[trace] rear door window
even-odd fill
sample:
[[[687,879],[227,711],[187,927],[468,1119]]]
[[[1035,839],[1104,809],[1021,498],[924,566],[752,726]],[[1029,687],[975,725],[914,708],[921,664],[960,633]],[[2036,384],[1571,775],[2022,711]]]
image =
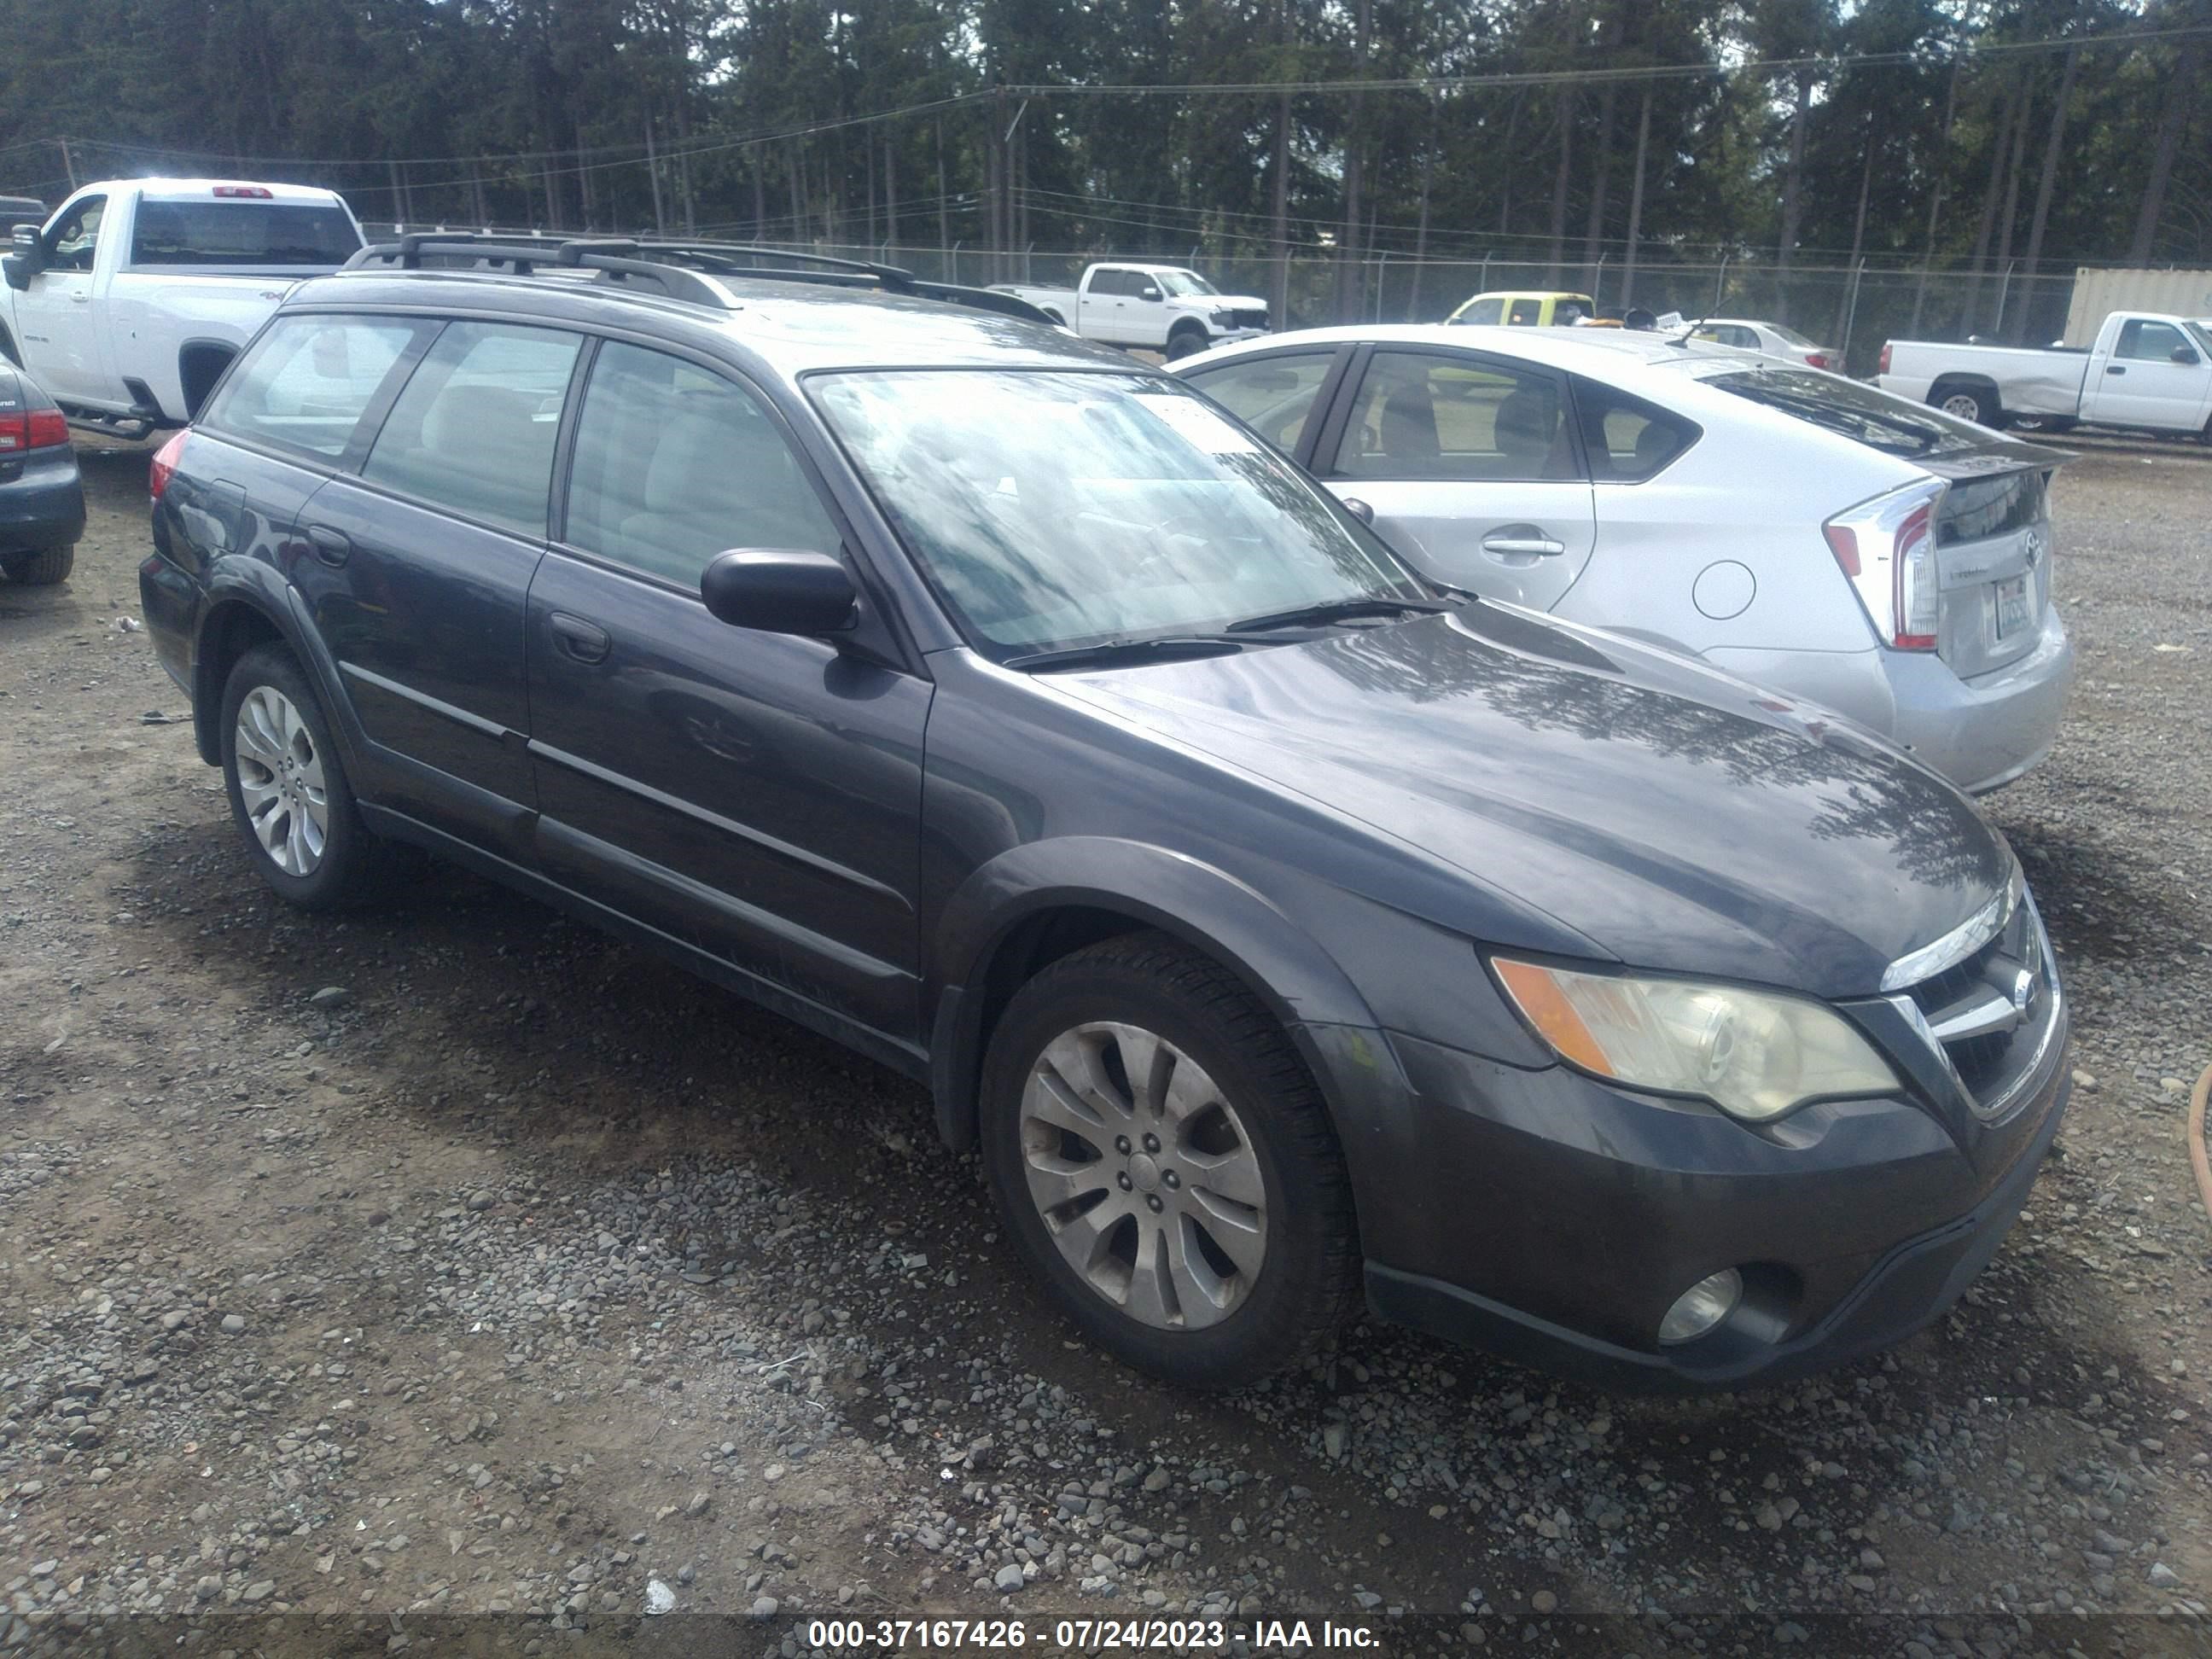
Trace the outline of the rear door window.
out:
[[[207,429],[333,462],[341,459],[353,443],[365,413],[378,404],[417,342],[435,330],[435,324],[388,318],[301,315],[276,319],[251,348],[197,422]]]
[[[1473,358],[1380,349],[1369,360],[1331,470],[1339,477],[1406,480],[1523,481],[1571,479],[1580,476],[1568,422],[1564,384],[1550,374]]]
[[[1227,409],[1287,456],[1296,453],[1335,356],[1334,349],[1311,352],[1275,354],[1233,361],[1215,368],[1181,377]]]
[[[331,268],[344,264],[363,244],[346,210],[334,204],[250,200],[211,200],[204,202],[141,201],[133,225],[131,264],[135,266],[306,266]]]
[[[581,341],[579,336],[547,329],[458,321],[447,326],[416,370],[384,422],[362,471],[363,477],[496,526],[537,537],[544,534],[551,468],[561,415]]]
[[[1533,297],[1513,300],[1505,319],[1508,325],[1537,325],[1540,322],[1542,312],[1542,301]]]
[[[756,395],[716,374],[667,354],[611,342],[603,347],[592,371],[579,419],[563,540],[574,547],[695,591],[707,564],[722,551],[745,547],[841,553],[841,538],[778,425]]]

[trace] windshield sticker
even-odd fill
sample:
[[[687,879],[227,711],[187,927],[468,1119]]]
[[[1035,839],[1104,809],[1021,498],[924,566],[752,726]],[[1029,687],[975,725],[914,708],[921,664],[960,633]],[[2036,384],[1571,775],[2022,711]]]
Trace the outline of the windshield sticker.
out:
[[[1132,401],[1168,425],[1180,435],[1207,453],[1217,456],[1259,453],[1259,445],[1200,400],[1185,395],[1134,394]]]

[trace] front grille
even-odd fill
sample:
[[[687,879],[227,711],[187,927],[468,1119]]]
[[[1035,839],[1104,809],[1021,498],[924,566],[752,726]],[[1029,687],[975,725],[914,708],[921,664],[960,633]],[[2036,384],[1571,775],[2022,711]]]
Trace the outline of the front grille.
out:
[[[1267,311],[1264,308],[1253,309],[1238,309],[1232,313],[1236,326],[1241,329],[1265,329],[1267,325]]]
[[[2040,1054],[2057,1010],[2057,994],[2044,932],[2032,903],[2023,896],[2002,929],[1966,958],[1908,988],[1906,993],[1977,1112],[1987,1118],[2002,1113]],[[1947,1036],[1946,1026],[1991,1026],[1995,1029],[1965,1029]]]

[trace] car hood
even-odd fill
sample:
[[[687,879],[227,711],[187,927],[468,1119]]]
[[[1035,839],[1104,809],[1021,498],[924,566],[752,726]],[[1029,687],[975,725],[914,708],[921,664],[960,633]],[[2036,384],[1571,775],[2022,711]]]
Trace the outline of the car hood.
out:
[[[1216,309],[1267,309],[1268,301],[1251,295],[1222,295],[1178,296],[1194,304],[1202,304]]]
[[[1875,992],[1887,964],[1955,928],[2001,890],[2014,867],[2008,848],[1956,789],[1845,719],[1714,672],[1686,658],[1506,606],[1475,603],[1448,615],[1215,658],[1055,678],[1066,692],[1125,722],[1301,795],[1461,868],[1481,884],[1534,906],[1632,966],[1759,981],[1832,998]]]

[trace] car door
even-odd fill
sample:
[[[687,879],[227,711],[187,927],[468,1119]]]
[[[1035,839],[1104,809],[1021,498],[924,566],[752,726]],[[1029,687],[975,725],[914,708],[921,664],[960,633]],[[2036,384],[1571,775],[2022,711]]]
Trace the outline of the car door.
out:
[[[1085,304],[1085,334],[1109,343],[1135,343],[1131,331],[1136,320],[1129,314],[1137,283],[1133,274],[1116,269],[1094,270]]]
[[[1562,377],[1544,369],[1472,352],[1378,346],[1358,366],[1351,394],[1340,398],[1316,444],[1315,470],[1339,498],[1360,501],[1373,511],[1373,526],[1401,556],[1432,579],[1489,597],[1548,611],[1571,588],[1589,559],[1595,543],[1595,505]]]
[[[92,301],[95,260],[108,205],[104,195],[80,197],[65,209],[45,238],[45,264],[17,295],[15,309],[26,362],[51,394],[64,401],[118,401],[121,389],[110,382]]]
[[[711,617],[699,597],[700,575],[715,554],[744,546],[842,552],[843,536],[768,398],[721,371],[672,354],[611,341],[599,348],[577,420],[562,529],[529,592],[529,683],[540,863],[570,887],[730,965],[775,994],[908,1045],[917,1040],[916,915],[921,764],[930,684],[817,639],[736,629]]]
[[[2094,398],[2084,417],[2106,422],[2193,431],[2203,420],[2207,370],[2203,355],[2179,326],[2153,319],[2132,317],[2123,323],[2110,358],[2092,374]]]
[[[380,424],[357,472],[332,477],[301,511],[294,579],[336,661],[345,695],[385,773],[378,792],[383,802],[439,830],[517,860],[527,858],[534,790],[527,757],[524,629],[530,580],[544,551],[553,455],[583,338],[566,330],[453,319],[427,345]]]
[[[1317,410],[1326,407],[1340,369],[1352,356],[1352,347],[1283,349],[1240,356],[1200,368],[1178,371],[1180,378],[1225,408],[1287,458],[1304,462]]]

